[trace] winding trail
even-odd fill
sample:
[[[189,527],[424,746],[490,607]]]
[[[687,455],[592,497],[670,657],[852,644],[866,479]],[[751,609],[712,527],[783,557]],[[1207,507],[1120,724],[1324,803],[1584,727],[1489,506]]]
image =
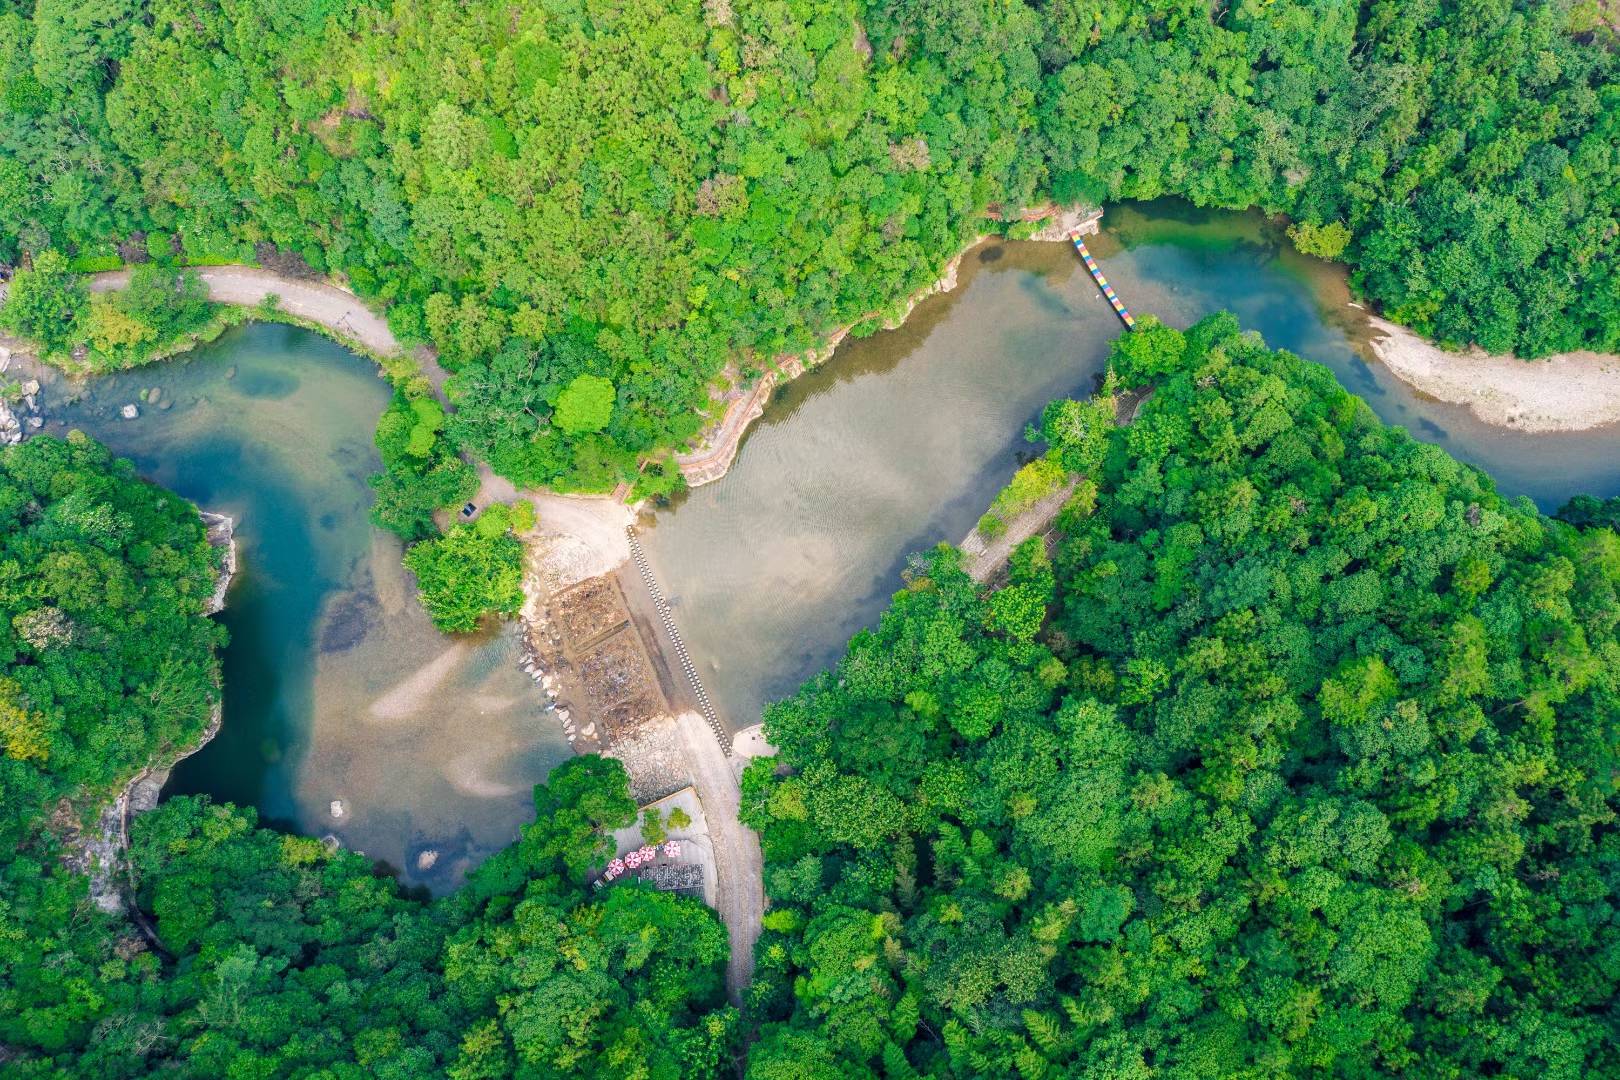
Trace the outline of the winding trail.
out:
[[[279,298],[279,310],[320,326],[341,338],[358,344],[368,351],[386,356],[401,355],[402,348],[383,317],[369,309],[358,296],[332,283],[285,276],[268,270],[246,266],[199,267],[196,272],[214,302],[239,306],[256,306],[272,293]],[[130,268],[89,275],[89,287],[92,292],[111,292],[127,287],[131,277]]]

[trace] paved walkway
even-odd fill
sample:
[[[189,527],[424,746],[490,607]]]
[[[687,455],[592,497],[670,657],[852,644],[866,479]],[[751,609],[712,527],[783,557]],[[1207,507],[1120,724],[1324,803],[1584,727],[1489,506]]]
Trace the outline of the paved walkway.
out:
[[[764,906],[762,853],[757,835],[739,821],[740,785],[731,764],[701,714],[686,710],[675,718],[691,772],[709,827],[716,873],[716,910],[729,932],[731,951],[727,972],[727,987],[732,1000],[738,1004],[753,975],[755,943],[760,935]]]

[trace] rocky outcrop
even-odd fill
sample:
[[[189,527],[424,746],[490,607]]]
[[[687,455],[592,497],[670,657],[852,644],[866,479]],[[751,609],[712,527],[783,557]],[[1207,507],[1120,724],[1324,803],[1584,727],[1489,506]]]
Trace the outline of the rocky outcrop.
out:
[[[149,765],[133,778],[101,814],[94,827],[66,840],[63,861],[70,869],[88,875],[90,899],[99,909],[112,914],[128,910],[134,886],[127,858],[129,824],[134,816],[154,809],[174,767],[203,748],[217,735],[222,723],[222,704],[216,701],[209,722],[197,742],[168,756],[160,763]],[[207,527],[208,542],[223,551],[221,567],[207,611],[211,616],[223,609],[225,596],[237,568],[234,521],[228,516],[204,511],[200,513]]]
[[[993,203],[984,213],[986,219],[1005,223],[1040,224],[1039,228],[1030,233],[1027,239],[1039,242],[1067,242],[1073,234],[1090,235],[1098,233],[1103,212],[1102,208],[1083,204],[1065,205],[1054,203],[1048,203],[1010,212]]]
[[[201,510],[201,516],[207,528],[207,539],[212,546],[222,551],[222,561],[214,592],[210,599],[207,614],[212,615],[221,612],[225,605],[225,595],[236,573],[238,563],[237,548],[234,536],[234,520],[226,515]]]
[[[27,433],[42,426],[38,408],[39,382],[31,378],[25,378],[19,382],[12,382],[5,377],[12,365],[13,355],[9,346],[0,345],[0,446],[14,445],[22,441]]]
[[[13,411],[4,401],[0,399],[0,446],[14,445],[20,442],[23,436],[22,424]]]

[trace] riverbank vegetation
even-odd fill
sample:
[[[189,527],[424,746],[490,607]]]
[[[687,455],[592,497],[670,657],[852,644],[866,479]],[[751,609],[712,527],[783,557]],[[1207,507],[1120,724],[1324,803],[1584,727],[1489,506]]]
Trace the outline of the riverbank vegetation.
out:
[[[428,394],[397,391],[379,420],[374,439],[384,469],[367,480],[375,493],[370,515],[372,522],[410,543],[439,535],[433,516],[438,510],[463,504],[479,489],[476,472],[441,435],[446,421],[444,408]]]
[[[7,1076],[124,1078],[330,1075],[390,1078],[616,1075],[715,1077],[736,1049],[737,1013],[724,1004],[725,931],[702,904],[631,884],[595,896],[585,885],[584,870],[604,860],[603,831],[635,820],[620,763],[584,756],[564,763],[535,794],[539,816],[515,844],[482,865],[456,893],[429,903],[409,896],[360,855],[256,826],[255,812],[192,797],[173,798],[134,822],[131,850],[137,909],[155,936],[147,938],[122,914],[107,916],[85,903],[84,880],[51,863],[49,850],[38,853],[0,911],[0,930],[10,944],[0,957],[0,1039],[9,1049]]]
[[[111,798],[117,787],[150,761],[195,743],[207,726],[219,694],[219,672],[211,650],[223,641],[223,630],[205,616],[214,592],[219,562],[196,510],[180,498],[138,479],[132,466],[81,435],[63,440],[40,436],[0,451],[0,847],[13,848],[37,813],[60,806],[70,822]]]
[[[1081,431],[1096,497],[1065,510],[1055,542],[1026,541],[998,590],[976,588],[947,547],[916,562],[879,627],[856,635],[844,660],[766,713],[766,733],[781,754],[744,774],[744,818],[761,831],[771,903],[749,1003],[766,1026],[750,1057],[750,1076],[1209,1076],[1534,1075],[1572,1079],[1620,1070],[1615,1001],[1616,741],[1620,715],[1620,536],[1608,527],[1580,529],[1498,496],[1486,476],[1380,422],[1324,369],[1274,351],[1218,315],[1182,334],[1153,324],[1117,343],[1111,369],[1122,389],[1155,388],[1130,426],[1061,424],[1066,406],[1048,410],[1044,432],[1061,458]]]
[[[253,811],[180,796],[131,821],[128,871],[115,874],[134,911],[108,913],[92,901],[77,849],[79,831],[146,765],[200,740],[218,698],[220,627],[208,616],[219,563],[196,508],[151,484],[82,435],[40,438],[0,451],[0,845],[0,1056],[7,1078],[364,1076],[389,1078],[599,1075],[716,1077],[737,1052],[738,1014],[724,1002],[725,931],[702,904],[625,882],[595,894],[586,880],[612,853],[607,833],[637,818],[622,763],[588,755],[562,764],[534,791],[538,819],[449,896],[430,902],[406,893],[367,858],[312,839],[259,828]],[[462,529],[488,536],[522,524],[523,512],[500,507]]]
[[[1182,195],[1202,205],[1257,206],[1291,215],[1301,249],[1350,262],[1357,286],[1391,315],[1442,341],[1534,356],[1573,349],[1620,350],[1614,219],[1620,194],[1620,52],[1593,4],[1230,4],[988,4],[975,0],[760,5],[732,0],[524,9],[423,0],[317,6],[155,4],[144,19],[79,20],[55,3],[29,3],[0,17],[0,262],[23,264],[54,248],[83,266],[150,255],[204,262],[253,260],[339,275],[384,304],[402,337],[433,340],[474,415],[447,430],[515,481],[601,491],[700,430],[709,388],[731,358],[797,351],[928,284],[993,206]]]
[[[436,626],[445,632],[471,632],[489,615],[514,616],[523,604],[524,545],[517,535],[532,529],[535,523],[533,504],[524,499],[511,504],[495,504],[486,508],[474,522],[456,524],[444,535],[417,543],[406,552],[405,565],[417,578],[420,599]]]
[[[723,1003],[724,931],[702,905],[629,885],[592,893],[588,873],[608,855],[606,832],[635,820],[622,764],[587,755],[560,766],[536,792],[537,821],[450,897],[429,903],[405,894],[360,856],[258,827],[251,811],[177,798],[133,822],[130,883],[139,922],[99,912],[59,857],[54,782],[33,784],[38,802],[5,806],[14,836],[0,914],[0,1038],[19,1077],[154,1075],[720,1075],[742,1050],[744,1021],[763,1027],[747,1063],[752,1076],[986,1075],[1144,1076],[1155,1070],[1217,1075],[1607,1075],[1620,1065],[1614,1025],[1615,738],[1620,722],[1620,543],[1607,504],[1576,500],[1560,522],[1497,496],[1486,476],[1380,423],[1322,369],[1274,352],[1222,315],[1180,334],[1150,321],[1115,344],[1113,383],[1123,395],[1153,389],[1125,428],[1105,403],[1056,403],[1042,414],[1043,461],[1089,481],[1059,516],[1057,537],[1020,544],[997,588],[975,586],[948,548],[914,561],[888,615],[852,641],[847,658],[766,716],[779,757],[744,774],[744,817],[761,831],[770,900],[745,1018]],[[82,594],[102,607],[208,622],[181,598],[211,592],[213,561],[183,558],[201,535],[196,515],[82,440],[39,439],[0,454],[16,546],[0,559],[19,686],[59,671],[32,641],[74,646],[48,609]],[[34,762],[36,696],[7,715],[6,755]],[[173,660],[212,673],[211,632],[176,639]],[[501,536],[522,520],[489,511],[457,530]],[[128,760],[86,790],[104,794],[140,765]],[[143,684],[126,695],[143,705],[162,696]]]
[[[197,335],[205,334],[216,313],[194,271],[149,263],[133,268],[128,286],[117,291],[92,293],[60,253],[46,250],[33,259],[30,268],[18,271],[9,285],[5,304],[0,306],[0,327],[39,343],[45,358],[76,374],[101,373],[136,366],[190,347]]]

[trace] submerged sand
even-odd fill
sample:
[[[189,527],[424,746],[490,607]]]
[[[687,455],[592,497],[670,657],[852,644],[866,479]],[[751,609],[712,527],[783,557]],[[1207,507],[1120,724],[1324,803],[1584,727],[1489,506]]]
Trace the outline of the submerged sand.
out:
[[[1484,422],[1530,433],[1585,430],[1620,422],[1620,356],[1581,351],[1530,361],[1511,356],[1491,355],[1477,349],[1459,353],[1445,351],[1406,328],[1372,316],[1368,322],[1378,334],[1369,343],[1377,356],[1394,374],[1424,394],[1449,403],[1466,405]]]

